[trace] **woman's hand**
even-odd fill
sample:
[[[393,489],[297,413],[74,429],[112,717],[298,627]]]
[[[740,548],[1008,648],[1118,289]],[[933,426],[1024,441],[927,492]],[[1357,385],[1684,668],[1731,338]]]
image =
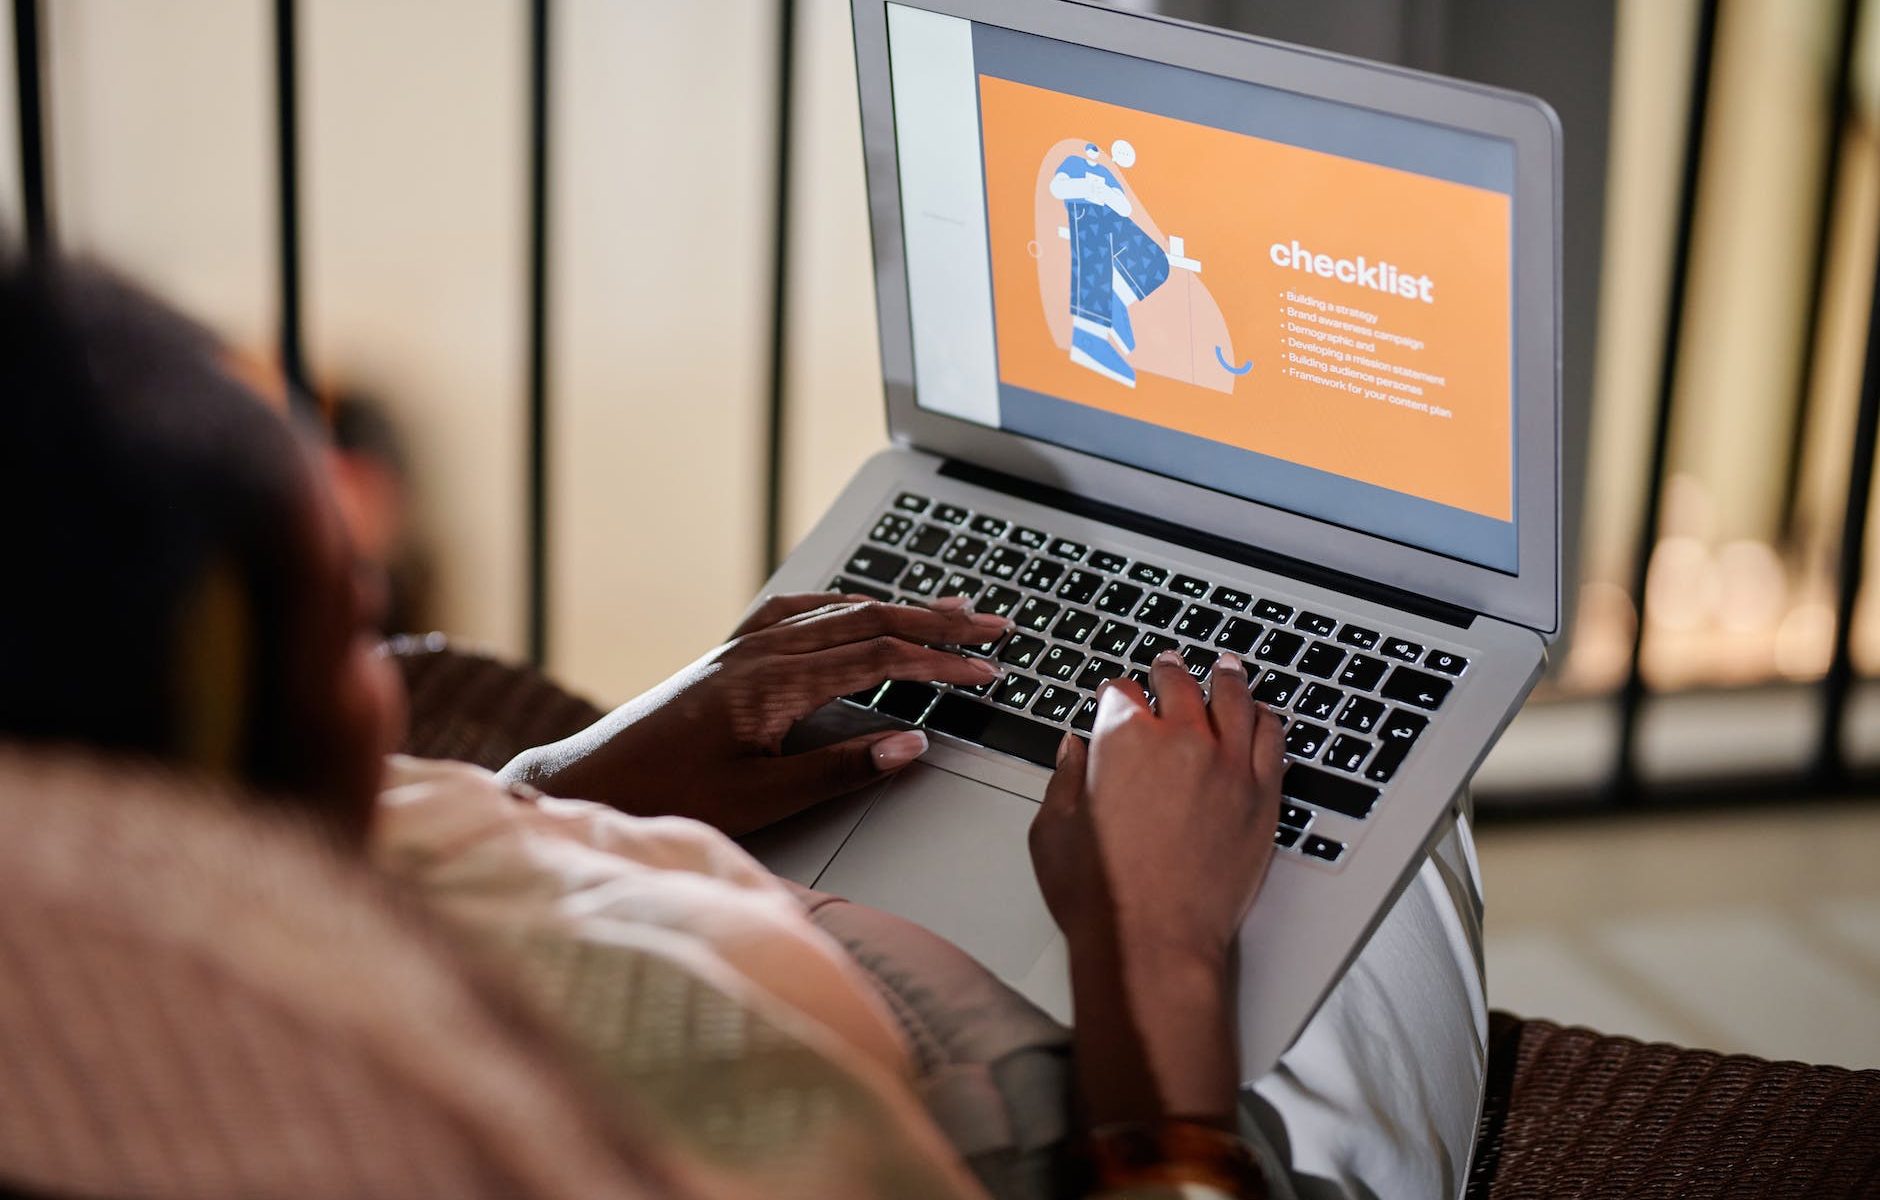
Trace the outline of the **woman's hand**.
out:
[[[640,815],[675,814],[698,818],[736,836],[908,766],[927,748],[920,731],[878,731],[826,747],[785,755],[782,741],[793,725],[831,699],[895,679],[978,685],[1001,674],[996,664],[936,647],[989,642],[1011,626],[1005,618],[971,613],[963,599],[923,607],[877,602],[862,597],[809,594],[771,597],[758,607],[727,643],[572,738],[523,753],[502,774],[558,795],[601,801]]]
[[[1031,832],[1032,854],[1042,892],[1070,947],[1080,1077],[1092,1123],[1176,1116],[1229,1121],[1237,1082],[1232,1019],[1233,950],[1238,929],[1265,875],[1273,850],[1283,752],[1280,720],[1251,699],[1241,660],[1224,654],[1213,669],[1208,697],[1173,653],[1160,656],[1150,670],[1158,705],[1153,710],[1141,689],[1126,681],[1105,686],[1089,748],[1069,737]]]

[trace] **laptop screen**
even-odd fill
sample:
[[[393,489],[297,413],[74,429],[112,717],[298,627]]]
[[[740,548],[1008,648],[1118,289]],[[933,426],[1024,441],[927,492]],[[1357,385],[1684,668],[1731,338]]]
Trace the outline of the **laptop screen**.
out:
[[[928,410],[1069,448],[1506,572],[1517,570],[1512,255],[1515,148],[1504,140],[890,3],[889,42],[917,402]]]

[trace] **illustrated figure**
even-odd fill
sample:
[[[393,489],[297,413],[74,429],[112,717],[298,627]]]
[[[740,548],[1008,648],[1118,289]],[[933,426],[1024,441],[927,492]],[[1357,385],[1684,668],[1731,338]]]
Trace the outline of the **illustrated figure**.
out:
[[[1101,160],[1101,149],[1094,143],[1086,143],[1083,155],[1064,158],[1050,181],[1050,194],[1064,202],[1071,244],[1070,306],[1073,326],[1070,353],[1072,362],[1131,388],[1137,375],[1128,358],[1137,347],[1129,310],[1169,279],[1169,254],[1136,223],[1130,202],[1117,176]],[[1127,142],[1118,141],[1112,161],[1124,169],[1134,162],[1134,152]]]

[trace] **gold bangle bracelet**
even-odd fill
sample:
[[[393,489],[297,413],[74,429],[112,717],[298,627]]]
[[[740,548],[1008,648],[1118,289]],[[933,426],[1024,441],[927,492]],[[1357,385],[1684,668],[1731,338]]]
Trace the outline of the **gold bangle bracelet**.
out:
[[[1240,1200],[1268,1200],[1265,1178],[1251,1149],[1238,1136],[1205,1122],[1173,1118],[1152,1122],[1115,1124],[1095,1128],[1085,1138],[1081,1156],[1086,1194],[1150,1185],[1173,1186],[1192,1184],[1208,1187]]]

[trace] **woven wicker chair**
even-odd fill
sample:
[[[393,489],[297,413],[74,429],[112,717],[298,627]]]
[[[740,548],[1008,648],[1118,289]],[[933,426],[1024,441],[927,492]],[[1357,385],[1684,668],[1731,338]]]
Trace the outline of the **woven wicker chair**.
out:
[[[1685,1200],[1732,1197],[1880,1198],[1880,1071],[1853,1071],[1639,1042],[1496,1012],[1491,1015],[1489,1082],[1478,1149],[1466,1193],[1471,1200],[1661,1197]],[[393,650],[411,689],[412,729],[407,752],[500,766],[525,747],[570,735],[601,715],[597,706],[571,695],[531,669],[455,649],[438,636],[401,639]]]

